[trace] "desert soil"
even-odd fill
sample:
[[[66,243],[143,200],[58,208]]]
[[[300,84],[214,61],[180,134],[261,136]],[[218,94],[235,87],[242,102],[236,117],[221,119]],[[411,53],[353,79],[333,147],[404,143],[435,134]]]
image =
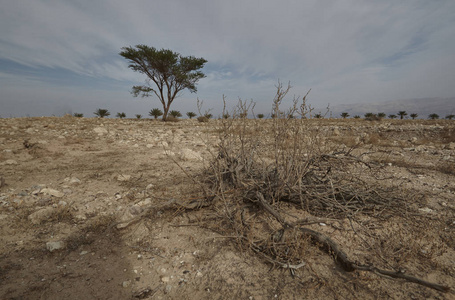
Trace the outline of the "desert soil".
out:
[[[212,208],[186,209],[178,205],[163,205],[172,201],[185,201],[199,194],[201,187],[197,178],[215,153],[218,134],[215,129],[216,119],[204,124],[191,119],[173,123],[148,120],[79,118],[63,117],[0,119],[0,299],[454,299],[455,267],[455,122],[445,120],[434,121],[388,120],[370,122],[363,120],[313,120],[315,128],[326,131],[330,143],[349,146],[362,141],[360,150],[367,152],[366,159],[384,166],[409,192],[406,215],[397,215],[371,224],[371,231],[358,230],[346,221],[331,224],[317,223],[307,227],[324,232],[337,242],[353,260],[401,270],[425,280],[451,287],[452,292],[444,293],[420,285],[360,271],[345,273],[331,257],[315,246],[304,260],[306,264],[292,276],[288,270],[272,266],[255,253],[238,247],[234,239],[221,235],[205,225],[221,217]]]

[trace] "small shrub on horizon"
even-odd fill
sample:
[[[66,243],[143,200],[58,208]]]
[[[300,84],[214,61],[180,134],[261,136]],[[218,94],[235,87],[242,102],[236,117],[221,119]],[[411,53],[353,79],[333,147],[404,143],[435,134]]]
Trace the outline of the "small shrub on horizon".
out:
[[[388,116],[390,119],[394,119],[398,117],[397,116],[393,114],[391,114]]]
[[[75,117],[82,118],[83,117],[83,113],[74,113],[73,116]]]
[[[209,113],[205,113],[207,114],[204,114],[204,117],[208,119],[210,119],[214,116],[213,115]]]
[[[204,122],[204,123],[209,121],[210,120],[206,117],[204,116],[200,116],[196,119],[200,122]]]
[[[122,119],[126,117],[126,114],[123,112],[119,113],[121,112],[117,113],[116,117]]]
[[[137,114],[135,115],[137,119],[141,119],[142,117],[142,115],[141,114]]]
[[[100,108],[98,109],[93,113],[100,118],[102,118],[106,117],[110,115],[110,112],[106,109],[102,109]]]
[[[182,113],[181,115],[180,111],[175,110],[171,110],[169,113],[169,115],[175,118],[178,118],[182,116]]]
[[[348,118],[350,116],[349,113],[345,112],[343,112],[342,114],[341,112],[341,117],[344,119]]]
[[[264,114],[259,114],[258,113],[257,118],[262,119],[264,118]]]
[[[418,114],[417,113],[414,113],[410,114],[410,116],[413,120],[417,118],[418,116]]]
[[[155,108],[153,109],[149,112],[150,117],[151,116],[152,116],[156,119],[160,116],[164,115],[163,114],[163,113],[159,108]]]
[[[189,119],[191,119],[196,116],[196,113],[192,112],[187,112],[186,115],[187,115]]]
[[[455,115],[454,114],[450,114],[446,116],[445,115],[445,119],[451,120],[455,118]]]
[[[377,117],[378,117],[382,119],[386,117],[386,114],[383,112],[379,113],[378,112]]]
[[[438,119],[439,119],[439,115],[435,113],[433,113],[429,115],[428,118],[433,120]]]

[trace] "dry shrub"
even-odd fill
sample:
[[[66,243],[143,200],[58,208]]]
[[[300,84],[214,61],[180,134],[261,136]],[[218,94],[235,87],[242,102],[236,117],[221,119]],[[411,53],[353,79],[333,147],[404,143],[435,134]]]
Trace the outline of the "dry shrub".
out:
[[[249,248],[278,264],[298,264],[303,258],[302,254],[309,236],[305,232],[292,230],[286,224],[297,224],[304,218],[334,218],[339,219],[354,218],[358,213],[381,219],[403,212],[404,206],[396,185],[378,185],[378,180],[384,180],[385,173],[378,166],[374,167],[363,161],[360,156],[353,156],[352,148],[341,150],[327,142],[330,134],[316,126],[308,124],[305,119],[289,118],[289,114],[303,116],[307,114],[306,96],[301,99],[294,98],[293,105],[286,111],[281,110],[280,106],[290,87],[285,88],[278,84],[272,112],[277,117],[271,120],[268,126],[263,123],[239,117],[246,114],[254,108],[254,104],[241,100],[230,114],[232,118],[221,120],[219,124],[219,152],[207,170],[207,177],[211,188],[221,200],[216,209],[223,218],[219,231],[225,234],[238,236],[239,245]],[[288,215],[282,205],[292,205],[296,211],[293,218],[277,216],[284,211],[283,215]],[[274,218],[270,216],[271,210],[275,212]],[[276,235],[281,232],[281,237],[277,240]]]

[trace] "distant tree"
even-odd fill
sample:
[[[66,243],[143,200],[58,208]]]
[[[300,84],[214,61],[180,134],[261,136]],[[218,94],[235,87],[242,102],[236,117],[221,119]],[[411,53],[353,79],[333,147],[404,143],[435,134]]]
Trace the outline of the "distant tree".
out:
[[[73,116],[75,117],[82,118],[83,117],[83,113],[74,113]]]
[[[110,112],[106,109],[102,109],[100,108],[98,109],[93,113],[100,118],[102,118],[106,117],[110,115]]]
[[[230,114],[228,113],[224,113],[226,114],[223,114],[222,118],[225,119],[226,119],[230,118]]]
[[[398,114],[400,117],[400,119],[402,119],[406,116],[408,115],[406,111],[399,111]]]
[[[141,114],[137,114],[135,115],[137,119],[141,119],[142,117],[142,115]]]
[[[205,118],[210,119],[214,116],[210,113],[205,113],[204,116]]]
[[[323,117],[321,113],[318,113],[314,115],[314,118],[318,119],[322,119]]]
[[[390,119],[394,119],[398,117],[397,116],[393,114],[391,114],[388,116]]]
[[[347,112],[343,112],[342,114],[341,112],[341,117],[344,119],[348,118],[350,116]]]
[[[446,119],[451,120],[455,118],[455,115],[453,114],[448,114],[450,115],[446,115],[445,118]]]
[[[435,119],[439,119],[439,115],[435,113],[433,113],[429,115],[428,118],[434,120]]]
[[[116,117],[122,119],[126,117],[126,114],[123,112],[119,113],[121,112],[117,113]]]
[[[357,119],[362,118],[358,115],[356,115],[352,118]]]
[[[377,115],[373,114],[375,113],[369,112],[365,114],[364,117],[367,118],[371,118]]]
[[[239,118],[244,119],[246,119],[248,116],[249,115],[245,112],[243,112],[239,114]]]
[[[163,115],[162,119],[165,120],[171,105],[175,98],[179,96],[183,90],[187,89],[191,92],[197,92],[196,83],[206,76],[200,71],[207,61],[202,58],[198,58],[191,56],[185,57],[176,52],[166,49],[157,50],[156,48],[143,45],[137,45],[134,47],[123,47],[120,55],[129,61],[129,68],[147,76],[146,85],[140,86],[133,86],[132,93],[136,98],[139,94],[143,97],[147,97],[154,93],[157,96],[163,106]]]
[[[257,118],[261,119],[264,118],[264,114],[257,114]]]
[[[382,119],[386,117],[386,114],[383,112],[379,113],[377,115],[378,118]]]
[[[196,113],[192,112],[187,112],[186,114],[189,118],[190,119],[191,119],[196,116]]]
[[[149,113],[149,115],[154,117],[156,119],[160,116],[164,115],[163,114],[163,113],[160,109],[156,108],[152,109]]]
[[[417,118],[418,116],[418,114],[417,113],[414,113],[410,114],[410,116],[413,120]]]
[[[173,110],[168,113],[175,118],[178,118],[182,116],[182,113],[181,115],[180,111]]]

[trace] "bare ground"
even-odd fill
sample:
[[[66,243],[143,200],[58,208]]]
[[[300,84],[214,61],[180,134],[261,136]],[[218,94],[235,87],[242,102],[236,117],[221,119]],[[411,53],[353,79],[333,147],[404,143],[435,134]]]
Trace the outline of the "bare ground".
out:
[[[147,120],[96,119],[64,117],[46,118],[0,119],[0,299],[333,299],[454,299],[455,269],[455,123],[448,121],[414,121],[314,120],[314,126],[329,133],[328,142],[349,147],[362,139],[361,151],[368,152],[367,160],[383,165],[402,187],[409,190],[405,214],[394,214],[382,220],[374,220],[364,215],[362,223],[350,223],[347,219],[311,224],[307,227],[328,234],[352,259],[409,274],[453,289],[449,293],[443,293],[420,285],[361,271],[346,272],[326,253],[316,246],[302,243],[305,266],[297,270],[293,277],[286,268],[275,267],[252,251],[240,247],[236,238],[222,234],[223,217],[218,209],[211,207],[187,209],[180,205],[163,205],[173,200],[182,203],[200,195],[201,187],[191,177],[196,178],[215,152],[218,135],[211,122],[204,124],[189,120],[176,123],[165,123]],[[283,208],[292,214],[292,206]],[[270,217],[261,213],[258,218]]]

